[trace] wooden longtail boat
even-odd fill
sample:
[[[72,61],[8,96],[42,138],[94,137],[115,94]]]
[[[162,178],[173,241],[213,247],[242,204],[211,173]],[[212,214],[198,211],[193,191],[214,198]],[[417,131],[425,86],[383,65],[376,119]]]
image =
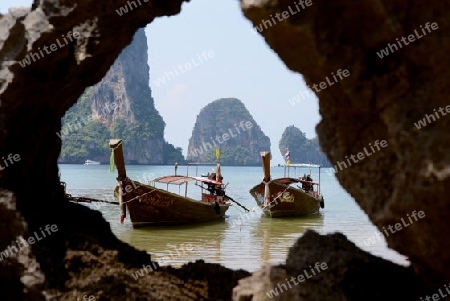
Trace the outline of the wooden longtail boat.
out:
[[[90,160],[86,160],[84,163],[84,165],[100,165],[101,163],[97,161]]]
[[[266,216],[275,218],[279,217],[307,215],[318,213],[320,208],[324,208],[324,201],[323,197],[320,193],[320,169],[321,165],[305,164],[291,164],[285,167],[285,177],[276,179],[271,179],[270,170],[270,152],[261,152],[264,175],[262,182],[251,189],[250,193],[253,197]],[[319,168],[319,183],[311,180],[310,176],[299,178],[286,177],[286,167],[288,170],[292,167],[315,167]],[[293,184],[301,184],[301,186],[294,187]]]
[[[121,210],[121,224],[126,217],[127,208],[129,213],[132,225],[136,228],[150,226],[188,224],[223,219],[227,210],[231,205],[230,198],[224,194],[226,186],[214,178],[221,179],[220,170],[220,164],[217,164],[216,173],[212,174],[210,178],[175,175],[161,177],[151,181],[149,185],[131,180],[127,177],[125,167],[122,149],[122,140],[110,139],[110,147],[112,150],[113,161],[118,169],[117,185],[114,192],[115,196],[119,198],[119,203]],[[192,182],[201,188],[201,200],[195,200],[187,196],[187,184]],[[169,191],[169,185],[185,185],[184,195],[174,193]],[[167,184],[167,190],[155,187],[156,183]]]

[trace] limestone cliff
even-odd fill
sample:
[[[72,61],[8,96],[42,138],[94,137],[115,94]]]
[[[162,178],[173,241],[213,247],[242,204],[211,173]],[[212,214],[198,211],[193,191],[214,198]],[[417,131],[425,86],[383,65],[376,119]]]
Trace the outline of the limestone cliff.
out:
[[[83,163],[87,158],[107,163],[109,159],[109,153],[108,144],[109,138],[123,138],[125,159],[127,163],[136,164],[159,164],[172,163],[176,161],[182,162],[184,158],[181,154],[181,149],[176,149],[170,144],[164,141],[164,130],[165,124],[159,113],[155,108],[149,85],[148,47],[144,28],[136,32],[132,43],[124,49],[101,82],[87,89],[75,105],[69,109],[64,118],[62,130],[58,135],[63,141],[59,163]]]
[[[270,151],[270,139],[264,134],[259,126],[241,101],[235,98],[226,98],[216,100],[204,107],[201,111],[198,116],[189,142],[187,160],[193,162],[216,162],[216,148],[219,148],[220,162],[226,165],[260,165],[260,151]]]
[[[283,133],[281,139],[279,143],[279,149],[282,156],[286,153],[286,148],[290,148],[290,158],[291,163],[299,163],[320,164],[327,167],[331,166],[324,153],[322,152],[317,138],[307,139],[304,133],[298,128],[292,125],[286,128]]]
[[[430,299],[430,294],[438,297],[450,281],[448,227],[448,201],[445,196],[450,192],[449,118],[439,110],[448,106],[450,12],[446,2],[360,1],[306,1],[306,9],[289,17],[291,1],[241,0],[244,15],[259,27],[267,43],[280,57],[288,68],[303,75],[307,84],[317,86],[339,69],[348,69],[352,76],[318,93],[322,121],[317,129],[321,145],[332,163],[359,152],[377,139],[387,139],[389,147],[336,174],[338,179],[378,228],[391,227],[413,212],[424,210],[426,217],[387,237],[388,245],[410,258],[414,278],[402,267],[384,264],[348,245],[342,235],[304,235],[290,252],[288,262],[262,280],[276,280],[271,287],[260,280],[234,294],[235,300],[267,300],[266,291],[297,275],[316,261],[330,263],[329,272],[323,271],[316,280],[307,281],[270,300],[406,300]],[[185,265],[179,269],[162,269],[136,281],[129,275],[150,262],[150,255],[135,249],[117,239],[100,213],[81,205],[69,203],[60,188],[57,162],[62,142],[54,133],[61,131],[61,119],[87,87],[94,85],[103,78],[124,47],[130,43],[137,29],[161,16],[172,16],[181,12],[182,0],[143,2],[141,8],[119,16],[115,10],[132,2],[126,0],[108,1],[79,1],[39,0],[30,9],[17,9],[0,18],[0,149],[3,154],[20,154],[21,162],[0,171],[0,215],[0,250],[5,250],[21,235],[33,233],[45,225],[57,224],[59,231],[50,237],[0,261],[0,280],[3,300],[72,300],[95,294],[98,300],[143,300],[231,300],[231,288],[242,275],[214,265],[198,262]],[[27,56],[53,43],[69,30],[82,33],[77,41],[24,67],[19,64]],[[380,50],[420,29],[427,22],[439,23],[439,30],[383,58],[379,57]],[[286,19],[262,31],[261,22],[267,22],[277,13]],[[434,114],[435,110],[444,115],[421,128],[414,124]]]

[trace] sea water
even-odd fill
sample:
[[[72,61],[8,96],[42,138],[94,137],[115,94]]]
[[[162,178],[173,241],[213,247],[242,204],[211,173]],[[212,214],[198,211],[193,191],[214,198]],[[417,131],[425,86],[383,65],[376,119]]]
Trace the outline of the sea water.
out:
[[[322,168],[320,173],[320,189],[325,201],[325,208],[313,216],[275,219],[263,217],[249,191],[254,185],[259,184],[263,177],[262,167],[246,167],[220,166],[224,184],[228,183],[225,193],[251,211],[247,212],[236,204],[227,211],[227,218],[223,220],[192,225],[156,227],[133,229],[128,215],[123,224],[120,223],[120,210],[118,205],[97,203],[84,205],[99,211],[109,223],[114,234],[121,240],[141,250],[147,251],[162,265],[179,265],[202,258],[207,262],[218,263],[233,269],[241,268],[253,272],[266,263],[276,264],[285,262],[288,250],[307,229],[312,229],[321,234],[340,232],[359,247],[372,254],[395,262],[402,265],[410,265],[407,258],[388,248],[384,237],[370,221],[354,200],[339,184],[331,168]],[[82,196],[113,201],[113,190],[116,184],[117,170],[109,172],[109,165],[88,165],[60,164],[61,180],[67,184],[66,192],[74,196]],[[175,166],[126,165],[127,177],[145,183],[149,180],[162,176],[175,174]],[[176,171],[180,175],[200,176],[209,172],[215,172],[215,166],[190,166],[188,171],[186,166],[180,165]],[[187,188],[175,186],[170,188],[171,191],[187,195],[199,199],[201,190],[191,182]],[[302,176],[311,172],[314,181],[319,181],[319,174],[317,168],[291,170],[289,176]],[[271,167],[272,178],[287,176],[283,167]]]

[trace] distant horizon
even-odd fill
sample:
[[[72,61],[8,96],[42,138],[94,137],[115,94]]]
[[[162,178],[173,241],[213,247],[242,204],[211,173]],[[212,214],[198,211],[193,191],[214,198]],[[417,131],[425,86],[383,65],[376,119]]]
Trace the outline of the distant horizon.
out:
[[[127,166],[175,166],[175,164],[138,164],[134,163],[130,164],[125,162],[126,167]],[[193,163],[183,164],[181,163],[177,165],[180,166],[185,166],[192,165],[190,166],[198,165],[211,166],[215,166],[218,164],[216,163]],[[238,165],[223,165],[223,163],[220,163],[221,166],[238,167],[262,167],[262,163],[260,164]],[[83,163],[56,163],[59,165],[86,165]],[[100,164],[90,164],[93,166],[103,165],[104,166],[109,166],[109,162],[107,163],[102,163],[100,160],[96,162],[100,162]],[[279,164],[269,165],[272,167],[284,167],[284,164],[281,164],[277,163]],[[329,166],[325,165],[322,165],[321,168],[335,168],[331,165]],[[294,164],[315,164],[313,163],[291,163],[291,165]],[[89,166],[91,165],[87,165],[85,166]]]

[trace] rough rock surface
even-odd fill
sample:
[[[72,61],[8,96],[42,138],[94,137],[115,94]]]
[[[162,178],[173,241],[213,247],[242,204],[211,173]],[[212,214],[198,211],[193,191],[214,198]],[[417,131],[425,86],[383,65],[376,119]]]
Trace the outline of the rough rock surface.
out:
[[[285,265],[268,267],[247,278],[240,280],[238,286],[234,288],[233,298],[237,301],[251,300],[256,301],[270,300],[283,301],[306,301],[369,300],[416,300],[425,294],[421,281],[415,274],[411,267],[403,267],[372,255],[359,249],[342,234],[336,233],[323,236],[309,229],[294,245],[290,250]]]
[[[132,41],[122,52],[100,82],[86,90],[76,104],[69,109],[65,116],[62,128],[63,143],[61,155],[59,159],[59,163],[83,163],[87,158],[104,163],[109,163],[110,151],[106,141],[119,137],[123,137],[123,143],[127,146],[124,151],[125,162],[129,164],[164,164],[165,153],[164,148],[164,132],[165,122],[156,109],[149,84],[148,48],[145,31],[142,27],[135,34]],[[80,122],[77,128],[77,121],[90,118],[93,122]],[[81,155],[79,149],[83,150]]]
[[[278,144],[278,148],[282,157],[286,154],[286,148],[289,148],[290,152],[290,163],[301,163],[320,164],[325,167],[329,167],[330,165],[325,154],[323,152],[320,147],[317,137],[311,139],[307,139],[305,134],[298,128],[293,125],[286,127],[281,136],[281,138]]]
[[[220,271],[227,275],[227,280],[219,287],[215,287],[214,300],[226,300],[231,298],[231,290],[238,278],[232,275],[249,275],[245,272],[235,272],[213,264],[201,264],[195,281],[185,274],[176,275],[164,268],[135,280],[130,275],[151,262],[149,253],[139,251],[117,239],[99,212],[67,201],[59,184],[57,161],[61,146],[61,142],[55,133],[61,131],[61,119],[68,108],[74,104],[86,88],[99,82],[109,69],[125,46],[131,42],[135,32],[157,17],[178,14],[183,1],[160,1],[142,2],[141,6],[120,17],[115,10],[129,3],[125,0],[113,1],[68,1],[44,0],[35,2],[31,9],[15,9],[0,18],[0,151],[4,156],[18,154],[21,158],[0,172],[0,186],[12,191],[0,205],[1,221],[0,249],[15,245],[18,235],[34,233],[46,225],[57,225],[58,231],[46,238],[1,261],[0,286],[3,300],[81,300],[85,295],[94,297],[98,300],[210,300],[210,277],[201,276]],[[23,67],[18,63],[33,53],[34,61]],[[77,39],[72,38],[74,32],[81,33]]]
[[[208,163],[216,161],[216,147],[220,148],[220,162],[224,165],[236,165],[240,166],[253,165],[260,165],[261,161],[260,152],[270,150],[270,138],[264,134],[260,126],[254,119],[241,100],[234,98],[222,98],[214,101],[205,106],[197,116],[191,138],[189,140],[187,160],[194,162],[199,162]]]
[[[450,118],[432,111],[447,106],[449,61],[449,15],[447,2],[367,1],[311,1],[312,5],[261,32],[264,38],[291,70],[302,73],[308,85],[318,85],[340,69],[348,69],[351,75],[318,92],[323,119],[317,129],[322,147],[331,162],[344,161],[345,157],[357,154],[376,140],[387,140],[388,146],[338,172],[337,177],[379,229],[393,225],[414,211],[423,210],[427,216],[386,238],[390,247],[409,257],[415,272],[431,287],[441,287],[450,280],[450,262],[448,234],[448,205],[445,196],[449,194],[449,132]],[[5,300],[39,300],[43,298],[73,300],[87,294],[98,294],[98,300],[131,299],[188,300],[209,299],[212,288],[209,283],[222,267],[196,264],[184,267],[178,271],[164,269],[141,279],[138,285],[131,284],[129,275],[144,264],[149,264],[150,256],[118,241],[98,212],[65,201],[59,185],[57,160],[61,145],[55,133],[60,131],[60,121],[65,112],[78,98],[86,87],[96,84],[106,73],[124,47],[130,43],[135,31],[158,17],[179,13],[182,1],[153,0],[119,17],[115,10],[127,4],[127,0],[105,1],[78,1],[36,0],[31,10],[15,10],[0,19],[0,150],[3,155],[20,154],[20,161],[0,171],[0,186],[14,193],[6,196],[0,207],[2,217],[0,247],[10,246],[19,234],[31,233],[48,224],[57,224],[60,231],[18,255],[1,261],[0,286]],[[349,270],[351,274],[341,275],[345,263],[358,262],[372,269],[380,267],[388,273],[392,271],[409,276],[409,271],[402,271],[383,261],[361,255],[358,250],[347,246],[346,260],[336,262],[335,274],[324,280],[324,293],[339,285],[339,295],[348,300],[355,300],[350,296],[358,296],[359,286],[366,283],[361,270]],[[335,238],[322,239],[309,235],[292,252],[286,266],[286,275],[294,274],[313,261],[335,260],[344,239],[338,237],[337,245],[327,243]],[[289,10],[292,1],[258,0],[242,0],[242,7],[246,16],[257,25],[274,14]],[[383,58],[378,57],[376,53],[399,38],[412,34],[427,22],[436,22],[440,28]],[[19,64],[31,51],[35,54],[67,36],[69,31],[81,33],[81,38],[64,45],[23,68]],[[225,270],[231,280],[222,286],[214,286],[215,300],[230,298],[232,283],[246,273]],[[440,118],[419,129],[413,125],[427,114],[439,114]],[[312,281],[303,287],[302,295],[314,296],[318,285]],[[182,270],[195,271],[196,278],[189,277]],[[308,259],[297,259],[296,252]],[[310,242],[320,253],[309,247]],[[349,278],[350,283],[338,282]],[[17,210],[13,206],[15,195]]]
[[[450,281],[450,249],[448,218],[448,200],[446,196],[450,194],[450,141],[449,136],[450,116],[428,117],[431,122],[419,129],[413,124],[450,104],[447,96],[450,92],[449,77],[450,21],[448,3],[443,2],[373,1],[336,1],[310,0],[310,6],[300,7],[300,12],[289,0],[242,0],[241,5],[245,15],[255,26],[283,11],[288,11],[288,17],[262,29],[261,33],[267,43],[285,63],[288,68],[303,75],[307,84],[317,92],[322,120],[317,127],[319,140],[331,163],[346,162],[345,156],[355,156],[366,148],[370,155],[339,170],[336,175],[341,185],[350,193],[380,231],[401,222],[402,217],[408,225],[386,237],[388,246],[409,257],[415,270],[428,284],[441,288]],[[421,37],[397,50],[382,58],[377,55],[379,51],[412,34],[416,31]],[[426,216],[410,224],[408,215],[423,210]],[[335,82],[333,77],[339,69],[348,71],[350,75]],[[376,140],[386,140],[388,146],[372,150]],[[428,22],[436,22],[439,29],[427,31],[424,26]],[[325,82],[326,88],[320,89],[321,82]],[[333,85],[327,84],[327,77]],[[294,13],[289,13],[289,5]],[[422,33],[421,25],[427,34]]]

